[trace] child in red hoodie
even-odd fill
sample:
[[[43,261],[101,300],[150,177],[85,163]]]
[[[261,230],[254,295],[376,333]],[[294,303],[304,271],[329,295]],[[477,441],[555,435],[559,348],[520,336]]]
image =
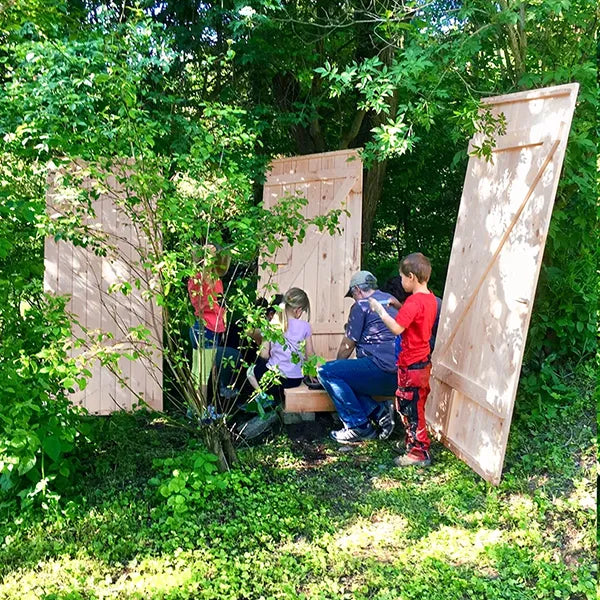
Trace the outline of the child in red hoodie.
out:
[[[402,337],[401,350],[398,357],[398,388],[396,394],[396,407],[401,416],[406,432],[406,454],[395,459],[395,464],[400,467],[414,465],[428,466],[432,463],[429,452],[430,442],[426,428],[425,413],[425,403],[430,390],[429,381],[431,368],[429,343],[437,312],[437,299],[427,286],[431,273],[431,263],[422,253],[413,253],[401,260],[399,272],[404,290],[410,294],[394,319],[387,312],[376,300],[370,299],[371,308],[378,314],[391,332]]]

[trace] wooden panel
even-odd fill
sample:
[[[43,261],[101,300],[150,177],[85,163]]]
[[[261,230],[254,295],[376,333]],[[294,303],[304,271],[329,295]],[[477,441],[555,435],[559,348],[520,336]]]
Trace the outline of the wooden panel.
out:
[[[129,410],[142,400],[156,410],[162,410],[162,312],[153,302],[144,300],[141,294],[148,289],[150,274],[140,266],[149,243],[145,236],[124,210],[122,201],[128,191],[122,180],[125,174],[117,171],[106,180],[99,194],[91,203],[92,212],[84,219],[84,225],[93,227],[97,238],[103,240],[103,245],[107,250],[106,256],[99,256],[90,249],[73,246],[70,242],[45,240],[45,290],[51,293],[71,296],[66,308],[74,315],[73,336],[88,340],[85,346],[73,351],[74,356],[91,357],[93,337],[101,332],[113,336],[103,342],[107,346],[115,346],[128,353],[132,352],[139,344],[132,342],[129,334],[130,328],[142,325],[151,330],[152,356],[132,361],[124,357],[119,360],[120,373],[114,373],[94,359],[88,367],[92,373],[85,390],[72,393],[72,401],[85,407],[91,414],[108,414],[116,410]],[[47,197],[49,215],[57,217],[72,209],[76,189],[66,194],[60,182],[60,172],[50,175]],[[88,190],[97,185],[87,174],[83,164],[72,164],[71,173],[77,176],[79,188]],[[132,293],[109,292],[111,285],[128,282],[132,285]],[[134,284],[136,278],[140,280],[140,290]]]
[[[284,412],[291,413],[320,412],[336,412],[335,407],[331,399],[325,390],[312,390],[303,385],[296,388],[285,390],[285,399]]]
[[[265,290],[267,285],[275,284],[280,292],[285,293],[290,287],[299,287],[305,290],[311,302],[311,323],[314,332],[313,339],[316,353],[328,359],[334,358],[344,332],[344,326],[352,301],[344,298],[352,273],[360,269],[360,252],[362,208],[362,164],[355,150],[342,151],[274,160],[270,167],[264,187],[263,201],[266,208],[274,206],[285,195],[299,193],[309,201],[304,211],[305,217],[312,217],[336,209],[345,208],[349,213],[340,216],[340,234],[332,236],[327,233],[321,233],[314,227],[309,228],[302,243],[291,247],[286,244],[277,254],[274,261],[279,270],[274,274],[269,271],[262,273],[258,290]]]
[[[468,165],[446,282],[436,346],[432,359],[432,392],[425,411],[428,423],[443,442],[487,480],[497,485],[500,480],[527,332],[552,209],[579,85],[572,84],[485,99],[483,103],[495,114],[505,113],[507,133],[497,139],[491,162],[471,156]],[[470,148],[482,142],[477,136],[471,141]]]
[[[318,412],[336,412],[334,404],[325,390],[310,390],[305,384],[298,387],[285,390],[285,399],[284,412],[293,413]],[[389,397],[383,396],[373,396],[374,400],[379,401],[389,401],[393,400],[393,396]]]

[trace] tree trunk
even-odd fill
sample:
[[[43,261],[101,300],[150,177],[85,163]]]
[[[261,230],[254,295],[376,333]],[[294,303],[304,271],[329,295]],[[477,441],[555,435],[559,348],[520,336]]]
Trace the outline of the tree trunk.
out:
[[[300,85],[295,74],[291,72],[276,73],[273,79],[273,87],[275,99],[279,110],[284,113],[294,111],[296,102],[303,100]],[[316,115],[308,124],[296,124],[291,127],[291,132],[299,155],[321,152],[325,151],[325,142],[318,118]],[[318,93],[320,77],[314,74],[309,100]]]
[[[388,160],[374,163],[370,169],[365,174],[365,180],[363,192],[362,236],[361,247],[361,262],[363,262],[365,257],[366,252],[370,244],[375,216],[383,188]]]
[[[217,466],[220,472],[227,472],[237,461],[237,454],[232,442],[230,432],[223,421],[219,421],[209,425],[204,428],[203,435],[207,449],[217,457]]]

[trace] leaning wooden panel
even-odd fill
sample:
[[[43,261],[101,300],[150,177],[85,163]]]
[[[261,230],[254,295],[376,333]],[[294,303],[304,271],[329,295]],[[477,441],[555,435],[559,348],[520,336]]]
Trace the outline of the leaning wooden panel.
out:
[[[500,480],[531,311],[551,215],[579,85],[571,84],[519,93],[482,100],[494,115],[505,114],[507,133],[497,138],[491,161],[470,156],[449,266],[435,351],[433,355],[432,392],[425,411],[429,425],[448,447],[488,481],[497,484]],[[470,149],[481,143],[481,138],[471,140]]]
[[[150,330],[151,356],[131,361],[124,357],[119,359],[120,374],[116,374],[93,359],[88,367],[92,374],[85,389],[72,394],[71,398],[74,403],[84,406],[91,414],[108,414],[117,410],[129,410],[141,401],[158,410],[162,410],[162,313],[155,303],[142,298],[144,291],[149,289],[150,274],[141,267],[149,241],[139,227],[132,222],[122,202],[128,193],[126,172],[119,168],[101,184],[90,177],[86,165],[73,163],[68,174],[75,179],[64,186],[62,182],[63,172],[54,172],[50,178],[47,196],[48,210],[51,217],[58,219],[78,206],[88,214],[81,221],[91,238],[101,243],[107,254],[100,256],[90,247],[73,246],[70,242],[47,239],[45,249],[45,288],[47,292],[70,296],[67,309],[74,317],[73,338],[87,340],[83,346],[73,350],[73,356],[95,356],[94,337],[101,333],[110,336],[101,344],[106,348],[115,347],[130,354],[137,349],[148,348],[147,344],[131,340],[130,328],[142,325]],[[111,291],[111,286],[130,283],[133,290],[126,296],[119,291]],[[88,197],[78,195],[78,191],[95,189],[89,208],[86,203]],[[138,288],[134,283],[137,278],[140,283]]]
[[[352,273],[360,269],[360,256],[362,205],[362,164],[355,149],[275,160],[271,164],[264,187],[263,202],[266,208],[274,206],[281,198],[298,193],[309,201],[303,215],[311,217],[341,208],[348,210],[340,216],[340,233],[334,236],[320,232],[314,227],[309,228],[303,242],[292,247],[285,245],[276,255],[277,273],[262,272],[258,290],[265,290],[267,285],[274,284],[282,294],[292,287],[302,287],[308,295],[311,303],[313,338],[316,353],[328,359],[334,358],[344,332],[344,326],[352,301],[344,298]]]

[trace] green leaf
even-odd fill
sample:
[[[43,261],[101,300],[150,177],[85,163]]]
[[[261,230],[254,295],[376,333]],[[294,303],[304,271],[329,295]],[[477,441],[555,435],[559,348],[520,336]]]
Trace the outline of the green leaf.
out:
[[[42,446],[47,455],[55,461],[58,461],[62,452],[62,446],[60,441],[57,436],[50,436],[43,439]]]

